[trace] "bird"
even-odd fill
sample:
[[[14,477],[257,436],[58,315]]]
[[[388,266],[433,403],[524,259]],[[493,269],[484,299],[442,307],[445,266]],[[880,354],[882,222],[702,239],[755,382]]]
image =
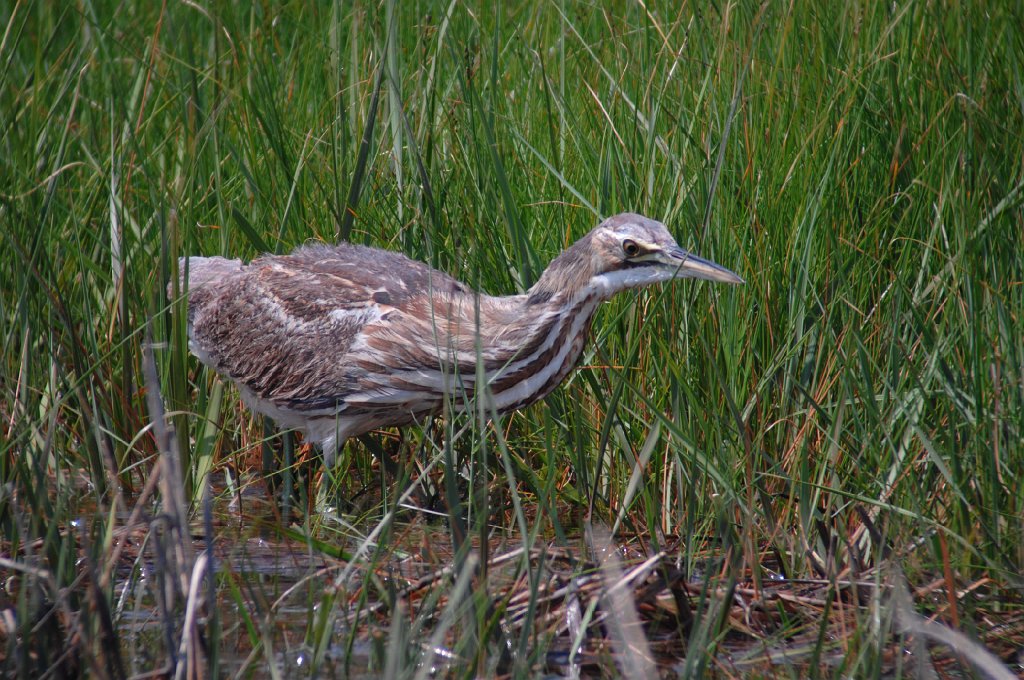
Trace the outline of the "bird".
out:
[[[189,257],[179,260],[179,284],[187,297],[187,332],[190,351],[203,363],[236,384],[247,407],[274,420],[281,427],[298,430],[321,449],[325,465],[332,467],[345,440],[379,428],[409,426],[441,412],[446,402],[463,412],[483,394],[488,412],[503,413],[522,408],[544,398],[575,368],[584,350],[596,309],[618,293],[684,277],[739,285],[745,281],[731,270],[682,249],[664,224],[636,213],[623,213],[608,218],[558,255],[525,293],[499,296],[478,292],[445,273],[393,251],[348,243],[303,245],[287,255],[265,255],[249,262],[219,257]]]

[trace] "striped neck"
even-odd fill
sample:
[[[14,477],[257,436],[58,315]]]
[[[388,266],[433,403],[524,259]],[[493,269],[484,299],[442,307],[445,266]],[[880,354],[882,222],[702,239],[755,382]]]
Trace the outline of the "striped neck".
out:
[[[548,266],[534,285],[527,293],[529,299],[546,301],[564,296],[567,299],[579,299],[591,283],[595,270],[593,259],[589,254],[594,233],[589,233],[557,256]]]
[[[538,331],[529,337],[511,360],[495,371],[488,371],[487,380],[493,400],[493,406],[500,412],[521,408],[544,397],[567,376],[576,365],[586,345],[593,316],[602,298],[593,291],[584,291],[582,295],[569,296],[562,294],[543,296],[534,291],[522,298],[520,312],[523,325],[535,326]]]

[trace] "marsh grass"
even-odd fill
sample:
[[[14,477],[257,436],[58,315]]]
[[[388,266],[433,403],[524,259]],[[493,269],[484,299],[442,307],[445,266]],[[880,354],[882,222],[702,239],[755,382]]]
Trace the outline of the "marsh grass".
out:
[[[1024,248],[1024,16],[1013,2],[966,9],[921,2],[681,5],[677,3],[466,5],[458,3],[113,3],[9,3],[0,8],[0,369],[3,670],[10,676],[170,673],[429,675],[638,674],[652,659],[630,656],[638,632],[607,612],[632,602],[660,668],[685,675],[743,672],[846,677],[973,667],[984,649],[1021,671],[1024,468]],[[235,392],[188,356],[177,261],[188,253],[247,258],[337,237],[403,251],[491,293],[523,291],[552,257],[606,215],[627,209],[665,220],[682,244],[743,274],[742,288],[683,282],[605,304],[581,369],[542,404],[493,420],[482,402],[475,413],[348,444],[338,469],[324,474],[306,450],[241,408]],[[179,462],[189,527],[182,527],[157,477],[168,460]],[[174,436],[162,436],[146,399],[157,397]],[[145,379],[145,346],[153,351],[155,376]],[[623,555],[606,570],[609,540]],[[381,475],[379,460],[394,461],[397,475]],[[284,461],[285,476],[261,476]],[[629,571],[655,557],[649,574]]]

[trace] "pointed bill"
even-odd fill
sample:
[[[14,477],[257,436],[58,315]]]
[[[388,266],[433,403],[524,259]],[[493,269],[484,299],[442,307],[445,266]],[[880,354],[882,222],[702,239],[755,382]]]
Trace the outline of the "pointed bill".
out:
[[[668,257],[665,264],[676,268],[675,278],[693,278],[725,283],[742,284],[746,282],[732,271],[713,262],[688,252],[678,246],[667,253]]]

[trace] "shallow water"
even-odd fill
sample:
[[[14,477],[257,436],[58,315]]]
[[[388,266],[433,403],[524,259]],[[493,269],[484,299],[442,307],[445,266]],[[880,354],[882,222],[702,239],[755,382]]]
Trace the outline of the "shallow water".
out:
[[[515,525],[496,512],[503,525],[489,525],[485,545],[478,530],[469,534],[470,556],[486,555],[487,565],[463,573],[453,566],[457,555],[448,523],[427,512],[402,511],[370,545],[363,539],[380,524],[380,515],[353,516],[325,511],[293,514],[290,526],[283,523],[269,493],[254,483],[234,498],[222,492],[212,505],[211,536],[200,523],[191,527],[193,553],[213,549],[214,606],[200,609],[204,659],[216,656],[220,676],[269,677],[322,677],[380,677],[392,662],[406,673],[425,666],[431,676],[471,672],[482,676],[526,670],[531,674],[595,678],[617,673],[624,656],[614,641],[625,623],[605,598],[610,586],[581,531],[572,532],[564,545],[545,535],[526,551]],[[758,592],[750,582],[728,582],[722,556],[709,552],[688,575],[674,561],[684,552],[678,539],[662,554],[638,540],[619,537],[610,550],[620,567],[614,583],[625,583],[649,666],[668,676],[689,673],[687,653],[710,654],[703,669],[725,675],[784,671],[803,674],[811,663],[823,668],[842,663],[841,630],[855,627],[856,592],[839,592],[844,604],[830,614],[825,645],[819,643],[826,582],[793,582],[777,577],[775,564],[761,564],[766,579]],[[131,531],[115,572],[114,618],[128,675],[151,672],[169,659],[168,640],[179,640],[184,607],[180,602],[168,617],[159,605],[165,559],[155,533],[143,524]],[[712,644],[693,631],[705,625],[716,631],[723,616],[728,623]],[[461,574],[470,574],[468,591],[459,592]],[[893,647],[890,658],[899,658],[899,642],[885,642]],[[198,591],[206,596],[209,582],[204,581]]]

